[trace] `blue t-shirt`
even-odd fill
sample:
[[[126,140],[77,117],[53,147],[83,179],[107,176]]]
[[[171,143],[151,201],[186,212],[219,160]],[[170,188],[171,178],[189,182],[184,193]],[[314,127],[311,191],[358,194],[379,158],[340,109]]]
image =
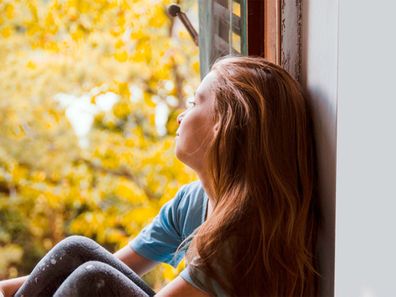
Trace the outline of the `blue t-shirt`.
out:
[[[201,182],[198,181],[184,186],[179,190],[175,197],[163,205],[159,213],[150,224],[145,227],[130,243],[130,247],[139,254],[151,260],[159,262],[164,262],[169,264],[176,268],[179,263],[185,255],[185,249],[179,252],[175,255],[176,250],[182,241],[195,231],[206,219],[206,215],[208,202],[208,198],[202,186]],[[199,286],[198,284],[194,283],[190,276],[188,265],[180,274],[181,277],[195,287],[207,292],[208,290]],[[218,284],[214,283],[216,291],[216,296],[225,296]],[[203,281],[203,275],[198,277]]]

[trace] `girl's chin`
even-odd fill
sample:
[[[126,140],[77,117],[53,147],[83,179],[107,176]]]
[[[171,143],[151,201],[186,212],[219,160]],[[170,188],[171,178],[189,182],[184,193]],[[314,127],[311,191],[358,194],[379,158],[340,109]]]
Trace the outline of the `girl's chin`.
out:
[[[191,159],[192,158],[188,156],[176,142],[175,153],[176,158],[184,164],[190,167]]]

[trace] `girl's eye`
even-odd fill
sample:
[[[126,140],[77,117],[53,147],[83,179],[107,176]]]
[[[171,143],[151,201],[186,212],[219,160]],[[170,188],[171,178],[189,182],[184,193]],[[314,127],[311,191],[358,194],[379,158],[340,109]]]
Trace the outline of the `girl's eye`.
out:
[[[197,103],[193,100],[188,100],[187,103],[187,107],[190,108],[195,106],[196,104]]]

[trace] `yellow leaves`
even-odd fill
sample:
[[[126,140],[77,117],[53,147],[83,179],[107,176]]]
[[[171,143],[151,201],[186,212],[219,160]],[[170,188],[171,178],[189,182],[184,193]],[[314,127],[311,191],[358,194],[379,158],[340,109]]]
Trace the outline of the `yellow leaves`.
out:
[[[13,139],[15,140],[19,140],[23,139],[26,135],[25,130],[22,125],[18,124],[17,124],[9,130],[8,136]]]
[[[128,100],[130,96],[130,92],[129,87],[127,82],[117,82],[118,90],[118,94],[125,98],[128,98]]]
[[[156,28],[162,29],[166,28],[166,27],[170,22],[170,20],[166,13],[166,7],[163,3],[159,3],[151,6],[150,17],[147,25],[148,27],[158,29]]]
[[[131,107],[130,103],[121,101],[117,103],[116,103],[113,108],[113,113],[116,117],[120,119],[125,118],[131,113]]]
[[[118,10],[116,21],[117,27],[119,27],[124,29],[125,27],[126,22],[125,18],[125,14],[123,10]]]
[[[169,265],[163,265],[162,270],[163,268],[163,276],[165,280],[165,281],[169,282],[173,280],[174,278],[178,276],[185,267],[185,259],[183,258],[180,262],[176,268],[173,267]]]
[[[44,20],[44,25],[46,29],[47,33],[54,35],[58,30],[58,25],[53,13],[49,12],[46,16]]]
[[[91,237],[99,230],[103,227],[103,222],[105,221],[105,217],[103,213],[91,212],[85,212],[85,213],[73,220],[73,221],[70,226],[70,231],[75,234],[84,234],[85,236],[89,236]]]
[[[167,124],[166,125],[167,130],[170,135],[175,135],[177,130],[179,126],[177,119],[178,115],[184,110],[181,109],[176,109],[170,113]]]
[[[192,63],[192,67],[196,74],[197,72],[197,75],[200,71],[200,65],[198,60]]]
[[[114,191],[115,195],[127,198],[128,199],[132,200],[135,196],[129,185],[124,181],[125,182],[119,182]]]
[[[35,1],[27,1],[27,5],[30,12],[32,18],[31,19],[32,23],[38,23],[39,21],[39,16],[37,4],[37,0],[33,0]]]
[[[130,34],[130,38],[133,39],[138,40],[147,39],[147,33],[141,28],[134,27],[133,26],[132,31]]]
[[[51,240],[47,238],[43,240],[43,245],[46,250],[50,250],[53,246],[53,244]]]
[[[8,268],[11,263],[17,263],[21,261],[22,260],[23,250],[21,247],[16,244],[8,244],[10,245],[2,246],[0,248],[0,272],[4,271]]]
[[[14,199],[7,199],[6,211],[12,208],[25,220],[21,229],[30,246],[39,247],[31,253],[40,254],[66,234],[82,234],[91,237],[108,246],[120,246],[138,233],[158,212],[161,206],[172,198],[181,185],[197,177],[174,157],[174,139],[168,135],[158,136],[155,125],[156,105],[166,99],[169,94],[176,96],[175,85],[189,85],[195,80],[199,65],[194,57],[197,53],[190,41],[185,45],[170,41],[167,17],[164,13],[164,1],[129,0],[84,0],[16,1],[6,0],[14,6],[11,20],[6,11],[0,9],[0,35],[8,39],[0,38],[0,60],[4,66],[0,74],[1,97],[0,107],[0,126],[0,179]],[[74,110],[67,108],[67,97],[75,97],[88,109],[99,109],[92,127],[86,137],[90,145],[84,151],[77,146],[77,138],[67,117]],[[103,96],[112,91],[119,100],[107,109],[100,109],[107,104]],[[156,279],[158,283],[172,278],[176,271],[163,271]],[[174,73],[173,57],[183,70],[177,82]],[[67,96],[63,103],[54,100],[60,93]],[[88,113],[81,113],[80,120],[88,118]],[[25,272],[32,267],[24,267]]]
[[[118,49],[123,48],[125,46],[125,42],[121,39],[118,39],[115,44],[115,48]]]
[[[5,14],[8,19],[12,19],[14,18],[14,14],[15,10],[13,5],[11,3],[7,3],[6,2],[5,7],[3,7]]]
[[[76,5],[77,8],[79,12],[83,14],[85,13],[89,13],[94,7],[92,4],[92,1],[88,0],[80,0],[76,1],[72,1],[75,2],[72,4]]]
[[[170,69],[167,67],[158,67],[154,73],[154,79],[157,80],[164,80],[170,77]]]
[[[124,48],[125,48],[125,43],[122,39],[118,39],[116,43],[115,44],[116,52],[115,50],[114,57],[115,59],[120,62],[125,62],[128,60],[128,56],[129,56],[127,52]]]
[[[123,231],[117,229],[111,228],[112,229],[107,229],[105,232],[105,237],[103,241],[107,241],[111,243],[119,243],[119,242],[124,240],[126,236],[125,232],[121,232]]]
[[[137,107],[138,106],[142,108],[145,106],[149,108],[155,108],[156,104],[153,99],[153,95],[147,92],[143,92],[143,103],[144,105],[142,106],[141,102],[137,103]]]
[[[21,180],[26,178],[28,174],[28,172],[27,168],[24,167],[17,164],[16,164],[10,168],[10,172],[13,181],[17,182]]]
[[[107,149],[101,156],[101,165],[105,168],[110,169],[114,169],[118,168],[120,164],[120,160],[119,160],[117,155],[113,150],[109,149]]]
[[[123,217],[118,218],[108,213],[100,211],[91,211],[81,215],[72,222],[70,227],[72,232],[75,234],[81,234],[90,237],[95,237],[98,242],[116,243],[123,242],[127,242],[128,235],[121,229],[118,226]]]
[[[13,32],[13,30],[11,26],[9,25],[5,25],[7,26],[4,26],[0,29],[0,33],[2,37],[7,38],[11,36]]]
[[[73,22],[77,21],[79,17],[79,13],[77,9],[74,7],[70,7],[70,9],[68,9],[68,16],[67,14],[69,21]]]
[[[163,272],[163,276],[165,280],[165,281],[169,282],[173,280],[178,274],[176,269],[169,265],[164,265]]]
[[[122,51],[116,52],[114,55],[115,59],[120,62],[126,62],[128,58],[128,53],[124,50]]]
[[[28,36],[32,37],[38,33],[40,32],[40,28],[36,25],[32,25],[27,28],[27,32],[26,30]],[[37,46],[38,45],[38,41],[36,41]]]
[[[33,70],[35,70],[37,68],[37,64],[33,61],[31,60],[30,59],[26,65],[27,68]]]
[[[117,27],[113,27],[110,29],[110,33],[114,36],[112,37],[117,37],[121,35],[124,31],[123,32],[123,28]]]
[[[46,203],[49,207],[53,209],[62,208],[61,197],[53,191],[48,191],[44,193]]]
[[[148,206],[144,206],[146,207],[137,207],[131,210],[126,216],[130,223],[137,224],[141,226],[143,226],[147,224],[157,215],[158,211],[158,209],[154,209]]]
[[[44,182],[46,178],[46,173],[43,171],[35,171],[33,172],[32,172],[30,177],[32,181],[39,182]]]
[[[151,49],[149,44],[147,43],[140,42],[136,45],[135,50],[131,55],[131,60],[135,62],[147,62],[147,63],[151,62]]]
[[[73,25],[70,34],[73,39],[73,40],[78,41],[82,40],[85,36],[85,31],[84,31],[82,26],[76,25],[74,27]]]
[[[147,197],[144,193],[141,188],[140,188],[134,183],[124,178],[117,183],[114,190],[114,194],[119,197],[121,197],[127,200],[129,201],[127,202],[133,203],[130,205],[138,205],[138,204],[146,202],[147,198]]]

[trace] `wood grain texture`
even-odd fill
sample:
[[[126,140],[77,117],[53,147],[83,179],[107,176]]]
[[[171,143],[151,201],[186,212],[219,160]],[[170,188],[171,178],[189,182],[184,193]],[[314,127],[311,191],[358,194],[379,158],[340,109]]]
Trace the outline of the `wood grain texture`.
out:
[[[301,0],[289,1],[281,0],[280,11],[281,18],[280,23],[280,63],[297,81],[301,82]]]

